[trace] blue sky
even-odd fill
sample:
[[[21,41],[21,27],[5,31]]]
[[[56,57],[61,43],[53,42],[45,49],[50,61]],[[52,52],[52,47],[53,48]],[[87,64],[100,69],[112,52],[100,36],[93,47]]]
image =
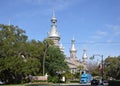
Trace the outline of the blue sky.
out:
[[[71,39],[74,37],[76,43],[77,53],[78,59],[82,59],[83,49],[87,49],[87,53],[88,57],[92,56],[94,54],[99,54],[104,56],[105,59],[108,56],[116,56],[120,55],[120,5],[120,0],[0,0],[0,23],[5,24],[9,24],[9,19],[11,24],[18,26],[26,31],[26,33],[29,38],[29,40],[33,39],[42,41],[43,39],[47,37],[47,31],[48,33],[50,31],[52,14],[53,7],[55,10],[55,14],[58,21],[57,23],[57,27],[61,37],[60,43],[63,43],[63,45],[65,49],[65,53],[68,57],[69,55],[69,50],[71,46]],[[97,57],[95,58],[99,58],[101,57]]]

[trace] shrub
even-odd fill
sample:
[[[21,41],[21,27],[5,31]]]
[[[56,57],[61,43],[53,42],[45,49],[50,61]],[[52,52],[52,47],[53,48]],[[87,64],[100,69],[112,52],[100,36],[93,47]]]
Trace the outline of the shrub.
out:
[[[54,76],[55,77],[48,77],[48,82],[58,83],[57,82],[59,81],[58,77]]]
[[[120,80],[110,80],[108,83],[110,84],[107,86],[120,86]]]

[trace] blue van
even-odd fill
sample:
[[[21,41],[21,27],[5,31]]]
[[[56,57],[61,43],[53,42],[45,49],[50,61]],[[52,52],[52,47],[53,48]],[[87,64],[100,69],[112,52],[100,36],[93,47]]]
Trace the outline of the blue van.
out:
[[[92,79],[92,78],[91,74],[82,72],[80,79],[80,83],[84,84],[83,83],[85,84],[91,81]]]

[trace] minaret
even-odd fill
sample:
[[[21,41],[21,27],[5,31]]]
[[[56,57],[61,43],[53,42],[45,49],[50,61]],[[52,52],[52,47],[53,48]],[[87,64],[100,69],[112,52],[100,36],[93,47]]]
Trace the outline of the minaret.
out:
[[[53,15],[51,21],[52,23],[50,32],[48,32],[48,38],[52,39],[55,45],[58,46],[59,44],[60,36],[58,31],[57,30],[57,25],[56,24],[57,20],[55,16],[54,9],[53,11]]]
[[[77,51],[75,47],[75,42],[74,38],[71,40],[72,44],[70,51],[70,58],[75,59],[76,59],[76,55]]]
[[[62,42],[59,47],[62,52],[64,53],[64,48],[62,44]]]
[[[83,63],[87,64],[85,63],[87,63],[87,58],[86,49],[84,49],[83,52],[83,57],[82,55]]]

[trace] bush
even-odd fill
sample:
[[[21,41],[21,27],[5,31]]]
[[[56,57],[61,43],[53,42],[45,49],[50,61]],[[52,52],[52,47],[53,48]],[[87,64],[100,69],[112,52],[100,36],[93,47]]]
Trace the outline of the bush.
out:
[[[57,82],[59,81],[58,77],[54,76],[55,77],[48,77],[48,82],[58,83]]]
[[[108,83],[110,84],[107,86],[120,86],[120,80],[110,80]]]
[[[80,81],[76,80],[74,80],[69,82],[73,83],[80,83]]]

